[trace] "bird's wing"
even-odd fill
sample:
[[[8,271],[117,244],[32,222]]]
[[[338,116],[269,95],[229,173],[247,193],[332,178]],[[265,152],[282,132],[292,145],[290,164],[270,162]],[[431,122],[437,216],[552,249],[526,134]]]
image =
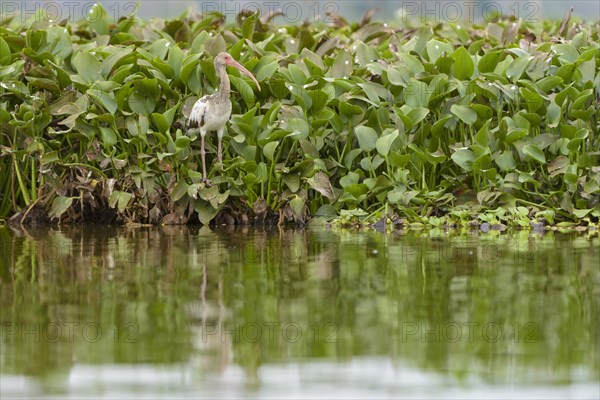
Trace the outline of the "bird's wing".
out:
[[[201,128],[205,123],[205,116],[209,105],[208,96],[204,96],[197,101],[194,105],[190,114],[187,124],[188,128]]]

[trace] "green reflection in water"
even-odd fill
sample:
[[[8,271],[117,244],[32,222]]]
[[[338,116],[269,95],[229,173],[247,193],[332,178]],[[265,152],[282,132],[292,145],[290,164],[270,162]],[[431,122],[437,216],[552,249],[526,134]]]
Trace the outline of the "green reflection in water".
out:
[[[561,384],[598,381],[600,354],[599,350],[600,240],[597,235],[555,234],[538,235],[527,232],[477,234],[462,232],[436,232],[390,235],[368,232],[222,230],[215,232],[205,228],[172,227],[129,230],[93,227],[16,233],[0,227],[0,298],[2,331],[0,362],[2,376],[33,376],[45,392],[64,392],[72,369],[81,364],[112,368],[116,365],[190,365],[194,379],[208,382],[233,365],[242,367],[245,382],[254,388],[261,386],[260,366],[321,361],[334,366],[360,357],[386,357],[396,365],[405,365],[467,385],[479,382],[494,384]],[[181,385],[175,378],[164,387]]]

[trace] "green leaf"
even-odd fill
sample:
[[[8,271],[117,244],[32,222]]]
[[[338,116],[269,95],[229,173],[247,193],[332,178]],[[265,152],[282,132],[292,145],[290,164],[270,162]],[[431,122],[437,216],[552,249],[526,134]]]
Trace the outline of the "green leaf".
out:
[[[57,83],[53,80],[44,78],[38,78],[28,76],[24,77],[30,82],[29,86],[46,90],[51,91],[55,93],[60,93],[60,88]]]
[[[349,118],[350,118],[355,115],[360,115],[363,113],[363,109],[360,106],[351,104],[343,101],[339,101],[338,106],[340,113],[345,116]]]
[[[489,73],[494,71],[497,66],[498,62],[500,59],[502,51],[498,50],[499,51],[490,51],[485,53],[483,57],[479,60],[478,67],[480,73]]]
[[[4,39],[4,38],[0,37],[0,65],[9,65],[11,62],[12,57],[10,48]]]
[[[407,115],[410,118],[412,122],[412,126],[414,126],[419,123],[424,119],[425,119],[430,112],[430,110],[421,106],[410,111]]]
[[[331,184],[327,175],[323,172],[320,171],[307,180],[307,182],[312,188],[331,200],[335,199],[335,195]]]
[[[172,45],[169,50],[167,61],[173,71],[174,75],[176,79],[180,78],[180,74],[182,69],[182,65],[185,57],[185,53],[176,45]]]
[[[244,38],[248,39],[252,39],[255,28],[255,25],[258,18],[259,14],[258,12],[246,17],[242,24],[242,34]]]
[[[206,201],[210,202],[218,197],[220,193],[219,192],[219,187],[217,186],[212,186],[208,187],[204,187],[198,191],[200,198]],[[188,188],[188,192],[189,194],[189,190]]]
[[[152,118],[161,133],[166,133],[168,129],[169,131],[170,125],[168,122],[166,117],[162,114],[158,113],[152,113]],[[180,147],[182,146],[177,146]]]
[[[355,42],[356,48],[356,54],[359,60],[359,64],[363,67],[365,67],[374,60],[379,59],[380,55],[377,49],[373,46],[368,46],[363,42],[359,40]]]
[[[557,105],[553,100],[548,106],[547,109],[547,113],[546,118],[548,127],[552,128],[557,127],[560,122],[561,118],[561,114],[562,112],[561,107]]]
[[[563,65],[556,70],[555,74],[557,75],[556,76],[561,78],[565,84],[569,84],[572,80],[574,71],[578,69],[578,65],[574,63],[570,64],[567,64]]]
[[[457,104],[451,106],[451,112],[461,120],[467,124],[470,125],[474,124],[477,120],[478,117],[476,111],[469,106],[461,105],[455,105]]]
[[[387,76],[388,80],[392,85],[399,86],[406,86],[407,83],[410,82],[411,77],[408,68],[401,66],[396,66],[387,70]]]
[[[378,138],[376,131],[372,128],[365,126],[360,126],[355,128],[355,133],[358,139],[360,148],[364,151],[367,152],[371,151],[375,149]]]
[[[273,162],[275,157],[275,153],[276,149],[279,144],[279,141],[273,141],[275,142],[270,142],[266,144],[263,148],[263,153],[264,155],[268,160]]]
[[[242,97],[248,108],[252,107],[255,102],[254,92],[249,84],[242,79],[234,76],[230,76],[231,82],[235,88]]]
[[[110,208],[115,208],[116,205],[118,209],[121,213],[126,209],[133,196],[131,193],[120,191],[114,190],[110,196],[109,200],[109,204]]]
[[[290,118],[287,122],[287,128],[293,132],[288,136],[294,140],[307,139],[309,132],[309,127],[305,119],[301,118]]]
[[[177,147],[181,149],[188,147],[191,142],[191,140],[189,137],[185,136],[181,135],[183,136],[179,136],[175,141],[176,148]]]
[[[94,3],[92,7],[88,9],[88,14],[85,16],[89,24],[90,31],[95,32],[96,35],[107,35],[109,32],[109,22],[107,17],[107,13],[103,6],[98,3]]]
[[[426,70],[425,69],[421,61],[416,57],[410,54],[404,53],[402,53],[398,55],[401,59],[404,65],[405,65],[409,68],[413,75],[424,72]]]
[[[107,112],[111,114],[115,114],[118,108],[115,98],[114,93],[110,92],[104,92],[100,90],[96,89],[88,89],[86,92],[90,97],[101,105]]]
[[[187,183],[184,179],[180,179],[177,183],[173,189],[171,193],[171,197],[172,201],[177,201],[181,199],[182,197],[188,193],[188,189],[189,185]]]
[[[306,75],[303,69],[298,66],[295,64],[290,64],[287,68],[287,72],[291,77],[291,78],[290,82],[299,85],[304,85],[306,81]]]
[[[533,144],[528,144],[524,146],[523,145],[522,151],[527,155],[542,164],[546,164],[546,159],[543,151],[537,146]]]
[[[572,212],[577,218],[582,219],[586,217],[593,209],[573,209]]]
[[[459,149],[451,155],[452,160],[458,165],[466,171],[471,171],[473,162],[476,158],[475,154],[469,149]]]
[[[453,53],[453,48],[450,44],[433,39],[430,39],[426,46],[430,62],[434,64],[438,58],[444,54],[449,55]]]
[[[593,96],[593,91],[592,89],[588,89],[583,91],[579,94],[575,100],[572,105],[572,109],[575,110],[583,110],[587,108],[590,104],[591,103],[591,99]]]
[[[427,107],[431,93],[429,92],[427,84],[418,80],[411,78],[408,86],[405,91],[406,104],[413,108],[422,107]]]
[[[452,58],[454,58],[453,72],[455,77],[460,80],[466,80],[470,79],[474,72],[474,63],[472,58],[468,51],[462,46],[452,54]]]
[[[472,166],[472,170],[475,172],[481,172],[482,170],[486,170],[490,165],[491,161],[491,157],[487,154],[482,154],[482,155],[478,157],[473,161]]]
[[[279,69],[279,65],[275,56],[266,56],[261,58],[257,64],[254,69],[256,72],[256,79],[261,82],[269,78]]]
[[[541,95],[536,92],[531,91],[525,88],[521,88],[521,93],[527,105],[529,112],[535,112],[540,109],[544,105],[544,101]]]
[[[129,97],[128,103],[132,111],[148,116],[153,112],[156,106],[158,97],[160,96],[160,90],[158,87],[158,79],[149,79],[145,78],[136,80],[134,83],[135,90]]]
[[[477,143],[483,147],[487,147],[489,143],[489,127],[490,121],[489,119],[477,133],[475,138]]]
[[[73,197],[69,197],[57,196],[53,201],[51,208],[49,212],[50,219],[58,218],[67,211],[67,210],[71,205],[74,199]]]
[[[527,66],[530,61],[530,55],[524,55],[514,60],[508,67],[506,71],[506,77],[510,80],[515,81],[520,79]]]
[[[559,43],[561,44],[556,44],[552,46],[552,50],[558,57],[559,61],[563,64],[574,63],[578,59],[579,55],[577,49],[568,43]]]
[[[232,144],[231,145],[237,153],[243,157],[246,161],[254,161],[256,158],[257,146],[253,145],[249,145],[245,143],[241,144],[234,141],[230,143]]]
[[[190,47],[190,53],[193,55],[198,55],[198,53],[201,53],[205,45],[206,41],[210,39],[211,37],[210,33],[206,30],[202,30],[194,39]]]
[[[292,193],[296,193],[299,190],[300,186],[300,177],[296,174],[291,173],[293,174],[287,174],[282,176],[283,181],[288,187]]]
[[[337,78],[342,78],[351,76],[353,73],[353,64],[352,59],[349,53],[345,50],[341,50],[337,55],[332,66],[330,70],[330,76]]]
[[[527,74],[533,81],[537,81],[543,78],[546,74],[549,68],[548,55],[544,53],[540,53],[535,55],[528,65],[526,69]]]
[[[113,129],[109,127],[99,127],[100,131],[100,137],[103,144],[105,148],[109,148],[117,143],[117,136]]]
[[[303,219],[303,214],[305,207],[305,199],[297,196],[290,201],[290,206],[292,210],[294,217],[297,221],[299,221]]]
[[[58,156],[58,151],[51,151],[53,152],[44,153],[41,157],[40,161],[42,165],[43,165],[54,162],[60,161],[59,154]]]
[[[506,136],[505,140],[507,144],[511,144],[519,140],[520,140],[528,135],[528,131],[526,129],[520,128],[514,129],[516,128],[511,128],[511,129]]]
[[[87,52],[79,51],[72,58],[71,63],[78,73],[79,76],[87,83],[92,83],[99,80],[103,79],[101,72],[101,67],[100,63],[96,57]]]
[[[110,74],[121,60],[125,59],[128,56],[135,50],[133,45],[122,49],[118,49],[103,60],[101,68],[102,68],[102,75],[107,78],[111,75]]]
[[[378,153],[384,157],[387,157],[390,151],[390,149],[394,141],[398,138],[399,134],[397,129],[391,133],[378,138],[376,142],[376,146]]]
[[[204,226],[208,226],[210,223],[216,216],[218,212],[218,208],[213,207],[210,202],[202,199],[196,199],[194,202],[194,208],[198,215],[198,219]]]
[[[499,156],[495,159],[495,161],[499,168],[504,171],[509,171],[513,170],[517,166],[516,165],[512,152],[508,150],[506,150]]]
[[[206,41],[205,45],[205,49],[208,54],[213,57],[216,57],[219,53],[227,51],[227,45],[225,40],[221,34],[216,34],[216,36],[210,38]]]
[[[548,76],[544,78],[543,78],[536,82],[537,87],[542,91],[545,93],[549,93],[552,89],[564,82],[563,81],[560,77],[556,76]]]

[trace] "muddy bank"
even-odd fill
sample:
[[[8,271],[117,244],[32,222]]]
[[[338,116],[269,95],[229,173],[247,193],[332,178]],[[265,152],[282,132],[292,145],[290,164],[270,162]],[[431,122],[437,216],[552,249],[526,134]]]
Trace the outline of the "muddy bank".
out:
[[[20,211],[7,219],[8,225],[14,227],[24,226],[28,228],[61,225],[91,225],[96,224],[107,225],[202,225],[196,212],[192,210],[177,211],[167,214],[155,221],[145,219],[136,221],[128,219],[122,215],[116,210],[108,207],[104,208],[95,208],[74,206],[70,212],[65,213],[65,217],[57,218],[52,218],[49,211],[40,204],[34,204],[29,207]],[[253,210],[237,210],[226,205],[211,222],[209,226],[274,226],[286,224],[292,224],[298,226],[304,226],[309,220],[295,222],[292,216],[286,215],[284,211],[276,212],[269,210],[264,210],[258,213]]]

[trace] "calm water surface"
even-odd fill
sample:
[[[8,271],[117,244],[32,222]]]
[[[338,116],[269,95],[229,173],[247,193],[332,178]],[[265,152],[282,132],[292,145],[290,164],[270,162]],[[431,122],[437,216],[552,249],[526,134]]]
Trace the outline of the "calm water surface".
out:
[[[600,240],[597,235],[519,232],[482,234],[436,232],[388,235],[370,232],[219,230],[180,227],[137,229],[94,227],[16,232],[0,227],[0,398],[53,398],[303,398],[312,396],[348,398],[427,397],[600,398],[600,372]]]

